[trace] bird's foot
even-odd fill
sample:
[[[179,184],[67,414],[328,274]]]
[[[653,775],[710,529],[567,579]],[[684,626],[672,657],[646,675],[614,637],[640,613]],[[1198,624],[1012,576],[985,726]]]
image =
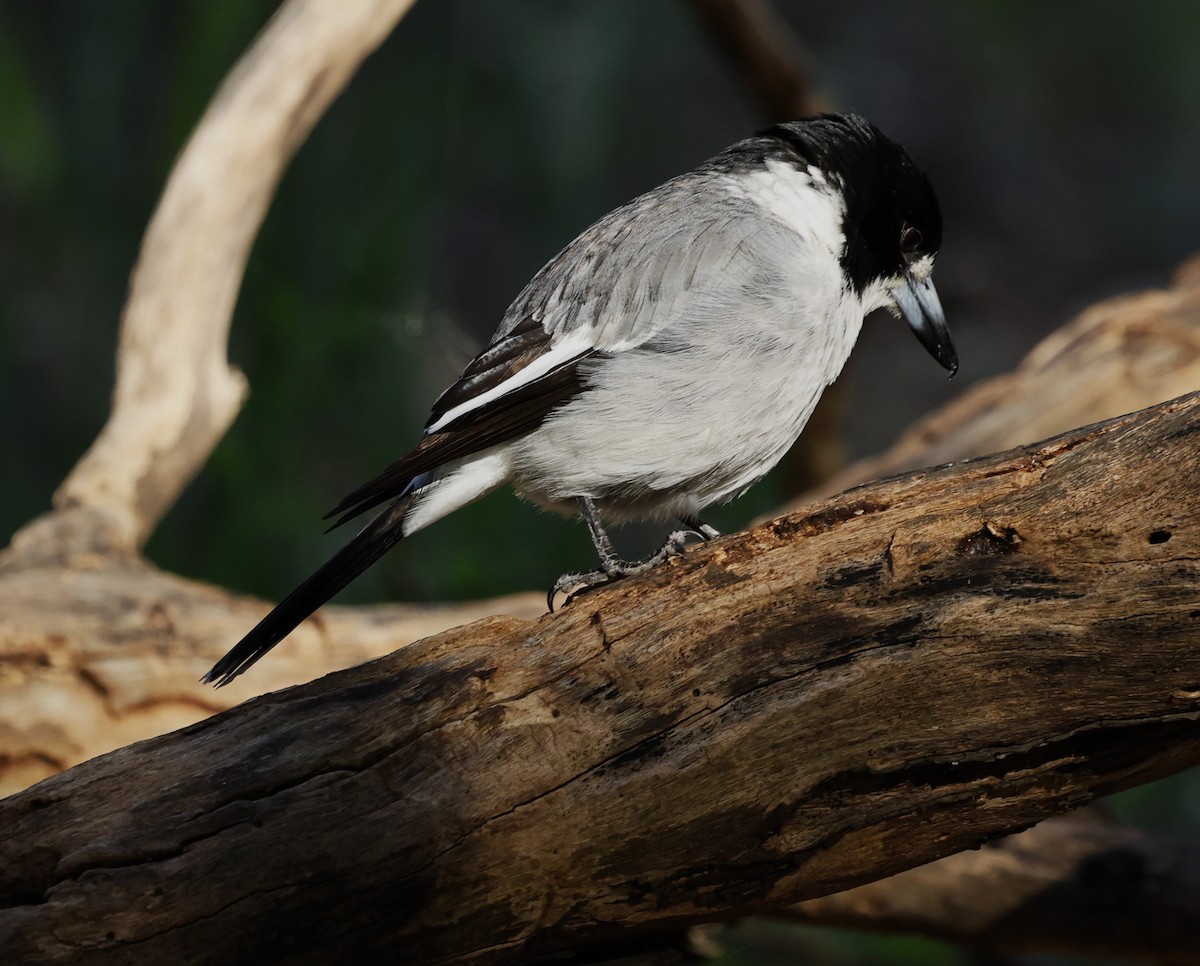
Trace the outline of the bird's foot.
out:
[[[714,529],[702,524],[703,530],[698,527],[671,533],[661,548],[653,555],[641,561],[626,561],[616,557],[601,558],[601,570],[589,572],[573,572],[562,575],[549,590],[547,597],[548,609],[553,612],[555,598],[561,593],[565,595],[564,607],[576,597],[618,580],[646,572],[660,565],[670,558],[683,552],[689,538],[698,535],[705,540],[712,538],[707,531],[712,531],[712,535],[718,535]]]
[[[708,524],[691,515],[679,516],[679,521],[685,525],[690,532],[700,537],[705,543],[721,536],[720,531]]]
[[[569,603],[576,597],[600,586],[619,580],[624,575],[599,570],[590,572],[571,572],[561,575],[547,593],[548,612],[554,612],[554,601],[560,593],[565,595],[564,606]]]

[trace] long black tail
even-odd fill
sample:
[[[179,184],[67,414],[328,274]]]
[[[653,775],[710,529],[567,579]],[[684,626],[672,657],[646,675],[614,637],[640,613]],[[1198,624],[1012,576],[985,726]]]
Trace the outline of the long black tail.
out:
[[[269,613],[202,678],[202,682],[223,687],[256,662],[316,610],[375,562],[402,539],[404,518],[412,501],[412,496],[407,494],[394,501],[365,527],[345,546]]]

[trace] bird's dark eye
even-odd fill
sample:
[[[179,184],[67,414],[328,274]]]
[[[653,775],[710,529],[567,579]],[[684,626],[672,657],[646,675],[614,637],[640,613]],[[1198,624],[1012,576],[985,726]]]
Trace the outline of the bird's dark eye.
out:
[[[906,255],[914,253],[918,248],[922,241],[922,236],[920,231],[914,227],[908,226],[902,230],[900,238],[900,248],[902,253]]]

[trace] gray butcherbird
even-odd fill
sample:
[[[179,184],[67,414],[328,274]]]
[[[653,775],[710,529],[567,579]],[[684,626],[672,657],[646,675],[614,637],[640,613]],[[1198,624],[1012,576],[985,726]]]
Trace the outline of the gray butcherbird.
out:
[[[688,531],[673,533],[659,553],[636,564],[617,557],[600,517],[615,521],[677,519],[706,539],[719,535],[697,517],[703,507],[739,496],[777,463],[799,435],[824,389],[841,372],[867,313],[882,307],[905,319],[923,345],[953,376],[958,360],[930,274],[941,242],[941,217],[932,187],[904,150],[860,117],[828,115],[771,127],[609,213],[581,234],[536,274],[508,310],[490,343],[434,405],[422,439],[411,451],[334,507],[335,527],[381,504],[387,504],[352,540],[263,619],[203,679],[222,686],[237,676],[401,539],[508,482],[525,498],[558,512],[582,514],[600,558],[600,571],[560,577],[549,596],[642,572],[681,548]]]

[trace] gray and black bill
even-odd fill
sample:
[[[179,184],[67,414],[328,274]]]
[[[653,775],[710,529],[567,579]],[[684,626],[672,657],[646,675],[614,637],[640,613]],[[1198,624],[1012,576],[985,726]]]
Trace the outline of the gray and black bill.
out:
[[[922,344],[939,363],[953,376],[958,368],[958,358],[938,295],[930,277],[920,280],[910,274],[903,283],[891,290],[896,305],[904,319]]]

